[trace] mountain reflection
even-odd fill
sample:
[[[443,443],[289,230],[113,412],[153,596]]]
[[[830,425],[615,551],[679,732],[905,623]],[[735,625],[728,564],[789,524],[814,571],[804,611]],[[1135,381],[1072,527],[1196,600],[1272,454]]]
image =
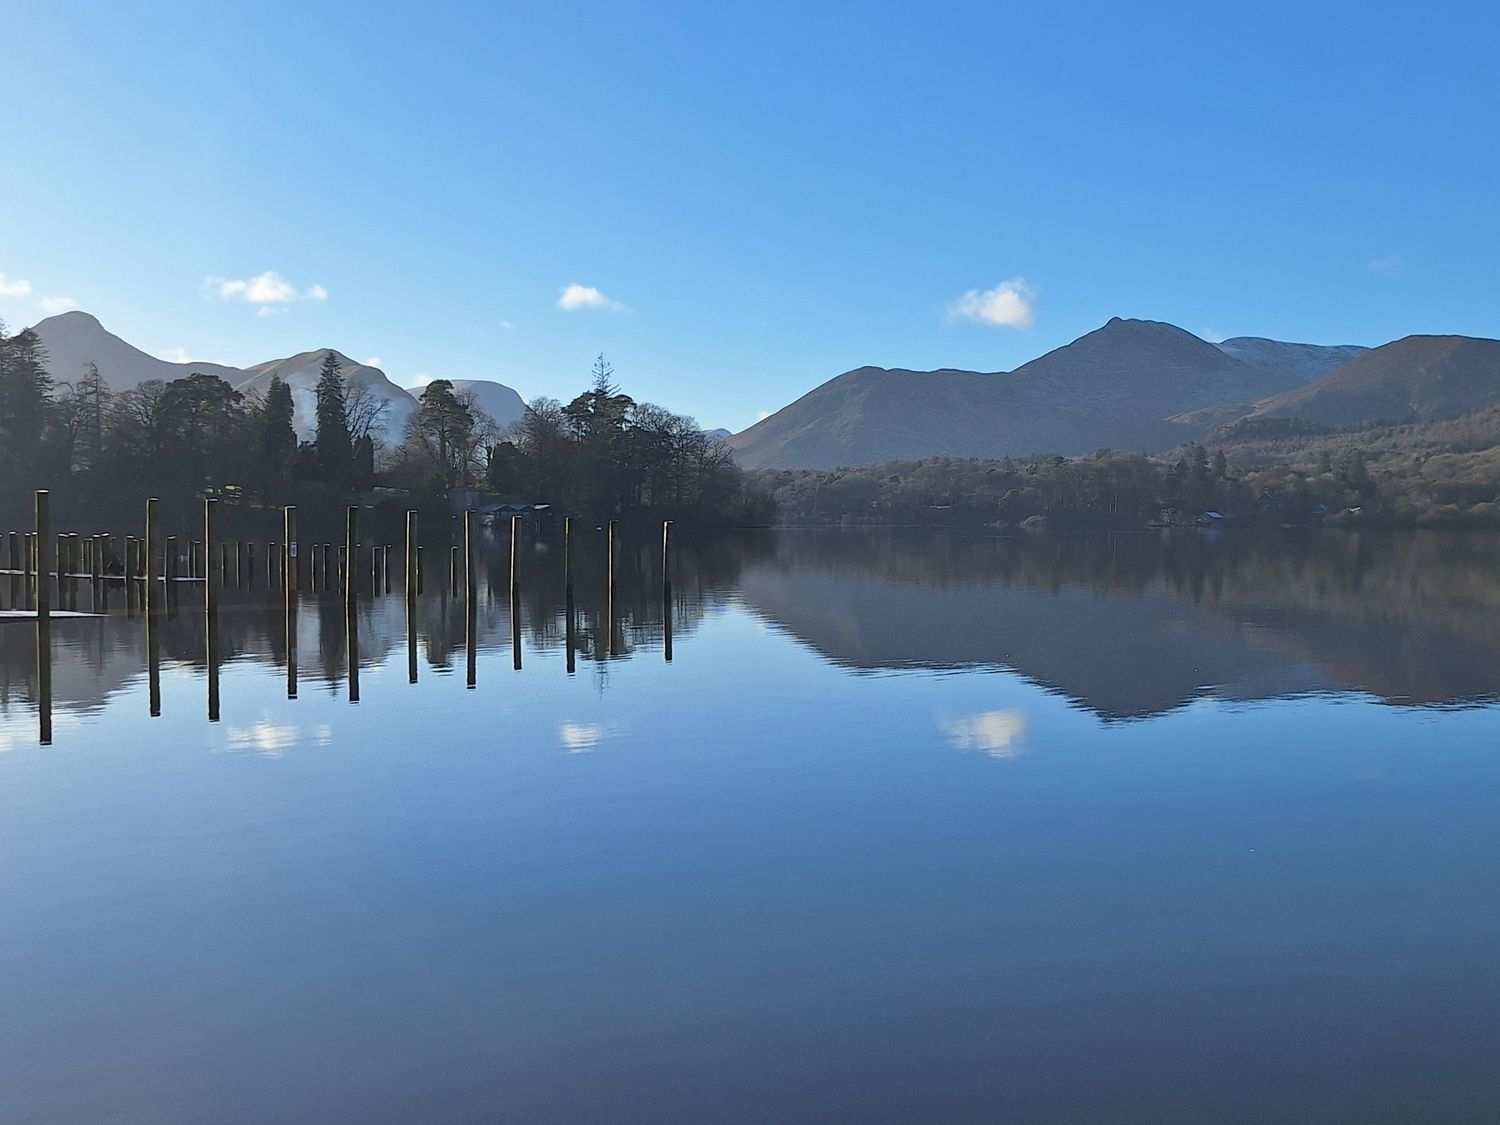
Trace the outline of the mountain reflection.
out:
[[[1142,717],[1169,711],[1201,696],[1248,700],[1320,691],[1368,693],[1390,703],[1436,706],[1475,703],[1494,697],[1500,678],[1500,543],[1489,536],[1342,533],[1263,537],[1174,533],[1104,536],[989,536],[890,532],[782,533],[773,556],[746,566],[740,590],[746,603],[838,664],[855,669],[1008,667],[1107,718]]]
[[[671,660],[671,633],[689,660],[694,636],[711,610],[736,604],[850,671],[1008,669],[1109,720],[1167,713],[1201,697],[1251,701],[1310,692],[1363,692],[1395,705],[1456,706],[1491,700],[1500,676],[1500,542],[1485,536],[1346,533],[1244,538],[1181,532],[1122,536],[998,536],[929,532],[783,532],[682,540],[673,554],[671,588],[664,592],[656,544],[621,550],[612,597],[605,576],[603,545],[587,539],[576,548],[572,614],[555,558],[542,549],[523,558],[513,618],[508,557],[502,549],[483,555],[473,619],[474,650],[542,651],[564,649],[602,677],[609,663],[650,653]],[[295,614],[268,594],[227,590],[221,596],[213,656],[217,666],[249,662],[288,670],[288,687],[349,688],[349,622],[339,593],[304,593]],[[469,654],[467,608],[443,574],[430,577],[409,623],[404,597],[361,595],[353,611],[359,667],[383,666],[415,636],[410,676],[458,674]],[[54,623],[52,697],[58,713],[95,711],[117,692],[138,690],[147,666],[143,615],[117,595],[107,618]],[[162,667],[209,668],[208,628],[199,585],[178,589],[155,632]],[[31,709],[37,699],[35,630],[13,622],[0,629],[0,717]],[[993,711],[945,719],[943,731],[956,748],[1005,758],[1025,753],[1025,719],[1017,712]],[[299,733],[269,721],[231,731],[231,747],[273,755]],[[606,731],[563,721],[558,742],[577,753],[594,748]]]

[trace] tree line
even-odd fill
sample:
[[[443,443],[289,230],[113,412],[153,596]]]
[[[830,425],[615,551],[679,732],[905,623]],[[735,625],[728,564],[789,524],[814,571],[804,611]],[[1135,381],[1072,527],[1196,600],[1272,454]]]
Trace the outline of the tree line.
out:
[[[767,522],[764,498],[751,494],[725,443],[709,440],[690,418],[629,398],[612,381],[612,369],[601,355],[590,388],[565,406],[545,397],[532,402],[521,421],[504,433],[471,394],[442,379],[428,384],[393,444],[385,446],[389,403],[345,378],[337,355],[327,352],[316,384],[313,437],[302,441],[297,431],[292,387],[276,376],[259,392],[243,393],[216,375],[196,373],[171,381],[150,380],[116,392],[95,364],[70,381],[54,378],[43,343],[30,328],[9,336],[0,322],[0,480],[17,496],[37,487],[109,498],[218,496],[255,506],[328,502],[379,487],[414,492],[428,503],[454,489],[475,489],[596,519],[658,514],[700,522]]]
[[[938,457],[829,471],[760,470],[754,482],[770,493],[784,523],[1017,527],[1030,526],[1137,528],[1148,525],[1240,524],[1266,526],[1303,525],[1323,522],[1404,526],[1500,526],[1500,448],[1444,453],[1361,449],[1346,434],[1333,437],[1302,461],[1235,463],[1223,449],[1212,452],[1202,444],[1192,443],[1177,456],[1158,457],[1108,450],[1081,459],[1052,456],[990,460]]]

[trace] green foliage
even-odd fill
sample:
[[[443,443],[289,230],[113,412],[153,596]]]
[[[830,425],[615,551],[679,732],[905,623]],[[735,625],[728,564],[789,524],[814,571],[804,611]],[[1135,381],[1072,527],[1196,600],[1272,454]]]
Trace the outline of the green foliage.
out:
[[[330,348],[325,356],[316,387],[316,430],[315,445],[324,475],[332,481],[345,482],[351,475],[353,464],[353,441],[348,413],[347,394],[338,359]]]
[[[592,370],[591,387],[565,406],[547,397],[534,400],[507,439],[490,445],[485,480],[495,492],[520,499],[549,502],[561,509],[598,519],[649,513],[691,522],[748,526],[768,523],[774,514],[764,493],[748,487],[725,442],[708,438],[693,419],[648,403],[638,403],[618,389],[608,362],[601,355]]]

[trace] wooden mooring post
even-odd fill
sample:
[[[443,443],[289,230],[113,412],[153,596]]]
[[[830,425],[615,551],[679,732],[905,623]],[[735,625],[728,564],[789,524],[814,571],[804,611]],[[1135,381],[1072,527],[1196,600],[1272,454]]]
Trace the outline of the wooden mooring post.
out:
[[[519,576],[520,554],[523,521],[521,515],[513,515],[511,523],[509,599],[513,660],[513,668],[518,671],[522,669],[521,631],[520,580]]]
[[[148,699],[149,712],[152,717],[159,717],[161,712],[159,642],[158,617],[161,604],[161,592],[157,588],[157,557],[159,538],[159,500],[155,497],[147,499],[143,558],[145,582],[144,593],[147,637]]]

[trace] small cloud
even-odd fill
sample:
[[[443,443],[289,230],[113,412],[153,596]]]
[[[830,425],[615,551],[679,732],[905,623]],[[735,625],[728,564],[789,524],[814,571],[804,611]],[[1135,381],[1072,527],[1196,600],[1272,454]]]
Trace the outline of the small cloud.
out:
[[[513,330],[515,326],[510,320],[501,320],[498,325],[502,330],[509,331]]]
[[[12,278],[0,272],[0,297],[15,298],[23,298],[29,296],[32,291],[32,285],[29,280],[20,278]]]
[[[955,747],[965,751],[978,751],[995,758],[1008,759],[1017,757],[1025,751],[1019,743],[1027,725],[1025,715],[1017,710],[996,710],[977,714],[941,724]]]
[[[563,288],[556,303],[557,308],[566,312],[593,309],[614,312],[628,311],[627,306],[605,295],[597,288],[572,283]]]
[[[1367,273],[1374,275],[1391,276],[1398,274],[1402,271],[1404,263],[1402,257],[1393,255],[1376,259],[1368,263],[1366,269]]]
[[[763,421],[771,416],[773,412],[771,411],[763,410],[757,413],[756,420],[758,422]]]
[[[51,316],[77,308],[77,301],[71,297],[65,296],[47,297],[40,297],[37,303],[39,309]]]
[[[212,363],[219,366],[230,366],[222,359],[208,359],[204,357],[192,355],[183,347],[173,347],[160,354],[160,358],[172,363],[184,364],[197,362],[202,363]]]
[[[1227,338],[1225,334],[1214,328],[1205,328],[1199,331],[1200,338],[1208,342],[1215,344],[1221,343]]]
[[[1003,281],[991,290],[969,290],[948,305],[946,319],[950,322],[964,320],[992,326],[1027,328],[1035,322],[1034,290],[1026,280],[1018,277]]]
[[[223,300],[239,300],[258,306],[257,315],[264,316],[279,311],[299,301],[324,302],[328,297],[328,291],[322,285],[316,284],[300,289],[276,271],[266,271],[260,275],[246,279],[206,278],[204,284],[205,290]]]
[[[408,389],[413,389],[427,387],[436,377],[426,372],[420,372],[413,376],[408,384]]]
[[[377,368],[382,366],[382,359],[377,356],[372,356],[361,361],[364,366]]]

